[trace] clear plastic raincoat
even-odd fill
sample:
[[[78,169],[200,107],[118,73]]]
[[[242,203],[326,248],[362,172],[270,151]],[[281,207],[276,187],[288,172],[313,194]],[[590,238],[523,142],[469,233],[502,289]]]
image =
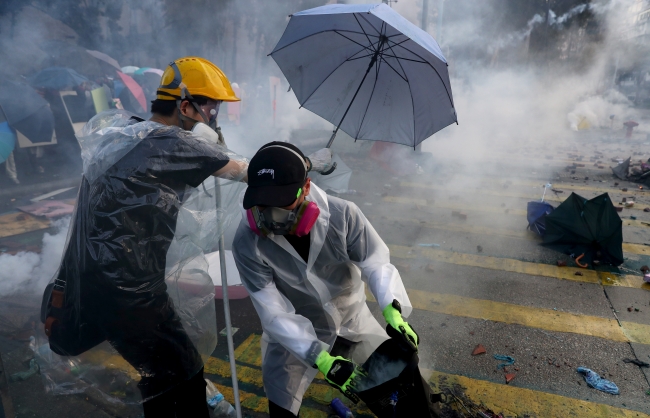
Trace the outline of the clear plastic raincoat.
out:
[[[108,111],[90,120],[79,137],[84,165],[84,173],[61,265],[44,294],[41,318],[52,334],[35,346],[36,356],[48,387],[53,393],[76,393],[91,387],[109,397],[125,402],[139,402],[155,397],[196,374],[216,346],[217,334],[213,285],[203,253],[212,251],[226,224],[239,217],[238,196],[245,185],[238,182],[246,172],[247,161],[225,148],[179,128],[136,119],[125,111]],[[230,161],[239,161],[239,169],[229,172],[232,182],[208,178]],[[48,318],[55,318],[58,328],[48,323]]]
[[[316,202],[321,213],[311,232],[308,263],[302,258],[283,236],[259,237],[243,220],[239,225],[233,244],[233,252],[243,284],[249,292],[263,326],[262,353],[264,386],[268,399],[297,415],[305,391],[319,370],[312,367],[321,350],[330,350],[338,336],[357,343],[350,357],[360,365],[388,337],[384,329],[372,315],[366,303],[364,288],[365,281],[382,309],[396,299],[402,304],[404,317],[408,316],[412,308],[398,271],[390,262],[389,250],[366,218],[355,204],[326,194],[312,182],[311,192],[307,199]]]

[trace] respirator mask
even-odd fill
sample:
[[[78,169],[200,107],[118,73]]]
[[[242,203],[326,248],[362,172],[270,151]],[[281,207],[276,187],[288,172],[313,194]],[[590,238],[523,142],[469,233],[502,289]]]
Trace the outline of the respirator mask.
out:
[[[257,206],[247,210],[247,219],[250,227],[256,234],[261,236],[276,235],[287,235],[292,234],[298,237],[304,236],[308,234],[317,220],[320,213],[320,211],[315,202],[305,201],[292,210],[283,209],[276,207],[268,207],[261,211]]]

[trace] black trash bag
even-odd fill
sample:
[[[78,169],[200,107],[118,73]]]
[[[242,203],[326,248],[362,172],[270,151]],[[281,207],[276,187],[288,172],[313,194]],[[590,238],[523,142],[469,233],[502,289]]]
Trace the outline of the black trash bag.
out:
[[[422,377],[418,366],[419,360],[418,355],[398,339],[392,338],[382,343],[362,366],[368,374],[367,378],[361,380],[358,386],[358,395],[378,418],[414,417],[423,418],[429,417],[436,418],[440,416],[439,405],[435,402],[440,398],[433,394],[429,385]]]

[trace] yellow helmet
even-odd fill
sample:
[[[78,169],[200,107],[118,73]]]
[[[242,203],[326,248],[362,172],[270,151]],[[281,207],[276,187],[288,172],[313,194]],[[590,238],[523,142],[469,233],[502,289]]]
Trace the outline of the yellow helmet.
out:
[[[227,77],[218,67],[206,59],[198,57],[184,57],[171,62],[164,71],[160,85],[157,91],[157,99],[164,100],[176,100],[185,98],[189,95],[194,96],[203,96],[214,100],[225,101],[239,101],[234,92]]]

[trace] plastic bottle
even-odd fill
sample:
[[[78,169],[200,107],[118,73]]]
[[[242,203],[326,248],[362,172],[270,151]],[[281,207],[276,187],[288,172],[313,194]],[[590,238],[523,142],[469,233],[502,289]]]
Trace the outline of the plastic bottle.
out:
[[[343,418],[354,418],[354,416],[349,408],[343,404],[341,400],[338,398],[334,398],[331,403],[330,405],[331,407],[337,415],[338,417]]]
[[[208,404],[214,411],[214,417],[225,417],[232,418],[236,417],[236,412],[232,405],[228,402],[216,387],[209,379],[205,379],[206,383],[206,399]]]

